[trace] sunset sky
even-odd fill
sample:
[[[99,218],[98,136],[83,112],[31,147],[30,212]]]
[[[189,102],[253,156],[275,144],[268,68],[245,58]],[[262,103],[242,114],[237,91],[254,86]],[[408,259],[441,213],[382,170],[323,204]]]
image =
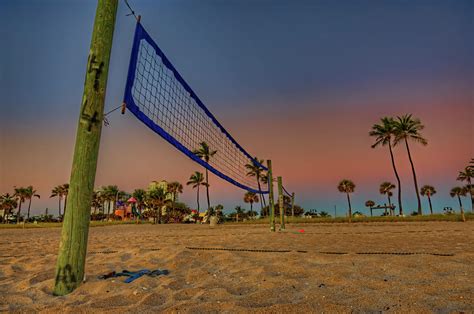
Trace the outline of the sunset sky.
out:
[[[149,1],[130,0],[131,5],[142,17],[142,24],[205,104],[232,135],[250,154],[273,161],[275,175],[281,175],[288,190],[296,192],[296,203],[306,208],[333,212],[336,204],[339,216],[347,209],[346,197],[337,191],[337,183],[344,178],[353,180],[357,186],[353,198],[354,209],[367,213],[364,203],[368,198],[383,204],[387,200],[377,192],[382,181],[396,182],[386,148],[371,149],[372,139],[368,136],[371,126],[382,117],[411,113],[423,121],[428,146],[410,143],[420,185],[431,184],[439,191],[433,198],[434,209],[439,212],[447,205],[459,210],[457,200],[450,198],[448,190],[461,183],[456,181],[457,174],[474,155],[474,1],[329,1],[171,0]],[[12,193],[14,186],[33,185],[42,197],[33,204],[34,213],[41,213],[47,206],[57,215],[57,200],[48,198],[52,188],[69,180],[75,136],[96,5],[95,1],[16,1],[0,2],[0,16],[2,44],[0,51],[0,193]],[[115,184],[125,191],[146,187],[151,180],[177,180],[184,184],[191,173],[201,168],[147,128],[130,113],[123,116],[118,113],[110,116],[110,127],[103,127],[96,186]],[[119,1],[106,101],[106,111],[121,104],[126,78],[135,23],[123,1]],[[410,214],[417,206],[410,168],[405,147],[395,147],[396,162],[401,174],[405,211]],[[243,203],[243,191],[216,177],[211,175],[211,204],[221,203],[229,210]],[[186,186],[180,199],[195,208],[195,191]],[[427,200],[423,199],[424,213],[428,212]],[[470,202],[464,198],[465,207],[470,209]]]

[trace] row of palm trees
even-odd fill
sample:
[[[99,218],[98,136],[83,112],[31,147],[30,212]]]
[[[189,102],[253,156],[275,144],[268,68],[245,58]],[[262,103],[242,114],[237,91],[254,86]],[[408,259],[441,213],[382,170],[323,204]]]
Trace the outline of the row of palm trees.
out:
[[[65,184],[59,185],[56,186],[52,189],[50,198],[57,197],[58,197],[59,207],[59,216],[62,216],[61,209],[61,204],[64,199],[64,204],[63,209],[64,207],[64,214],[65,212],[67,203],[67,199],[69,191],[69,185],[70,184],[66,183]]]
[[[208,211],[211,207],[209,192],[209,186],[210,188],[208,169],[205,167],[205,178],[202,172],[197,171],[192,174],[186,184],[192,186],[193,189],[197,189],[197,205],[198,213],[200,210],[200,187],[203,186],[206,188]],[[259,191],[261,190],[261,184],[267,184],[268,180],[267,175],[261,166],[260,166],[264,161],[256,157],[252,162],[245,165],[248,171],[246,175],[250,177],[255,177]],[[207,163],[209,163],[210,159],[217,154],[217,150],[213,150],[206,142],[200,142],[198,148],[193,151],[195,155]],[[260,202],[262,210],[265,205],[266,207],[266,201],[261,191],[258,196],[253,192],[247,192],[244,197],[244,202],[250,203],[252,212],[254,203]]]
[[[348,213],[349,221],[351,221],[352,215],[352,206],[350,196],[350,194],[354,193],[356,186],[352,180],[344,179],[339,182],[338,187],[338,192],[345,193],[347,198],[348,204]],[[467,196],[468,193],[471,193],[471,197],[473,190],[472,185],[466,185],[468,186],[461,187],[457,186],[452,188],[450,192],[450,197],[457,197],[459,202],[460,211],[464,221],[464,210],[461,198]],[[392,189],[396,188],[396,186],[389,182],[384,182],[380,185],[379,192],[383,195],[387,195],[388,199],[388,207],[392,207],[391,200],[391,196],[393,196]],[[429,203],[431,216],[433,213],[433,209],[431,201],[431,197],[437,193],[436,189],[430,185],[423,185],[420,190],[420,194],[427,197]],[[365,202],[365,206],[371,208],[371,209],[375,206],[375,202],[372,200],[368,200]]]
[[[21,221],[20,220],[21,214],[22,204],[28,201],[27,216],[29,220],[30,214],[31,206],[33,198],[40,198],[40,196],[32,185],[27,187],[14,187],[14,193],[12,194],[7,193],[0,196],[0,207],[3,211],[2,221],[6,223],[6,217],[17,207],[17,222]]]
[[[115,185],[108,185],[100,188],[93,193],[92,205],[95,213],[99,208],[108,214],[115,212],[117,202],[132,196],[137,200],[137,206],[140,212],[145,205],[147,196],[150,200],[150,193],[142,189],[137,189],[131,194],[122,191]],[[208,168],[205,168],[205,175],[199,171],[195,171],[190,177],[186,184],[197,190],[197,206],[198,214],[200,211],[200,187],[205,187],[206,191],[207,206],[207,210],[211,209],[210,195],[209,190],[210,189]],[[258,164],[262,164],[263,160],[256,159],[245,166],[248,170],[247,176],[256,178],[259,190],[261,191],[261,184],[267,184],[267,176]],[[59,216],[63,216],[66,209],[69,184],[63,184],[57,186],[52,189],[51,197],[58,197]],[[213,150],[206,142],[200,142],[198,148],[193,151],[196,156],[207,163],[217,154],[217,150]],[[16,189],[14,196],[19,208],[18,210],[17,219],[20,220],[21,205],[26,199],[30,200],[28,212],[28,220],[31,203],[31,198],[28,193],[22,193],[27,188],[21,188],[21,191]],[[258,196],[252,192],[247,192],[244,197],[244,202],[250,203],[252,212],[254,203],[259,202],[262,204],[262,210],[266,203],[262,192]],[[171,182],[168,186],[168,191],[174,195],[183,192],[183,186],[178,182]],[[155,199],[155,203],[162,203],[161,192],[154,191],[151,198]],[[64,201],[64,212],[63,214],[61,211],[61,206]],[[173,196],[172,207],[174,207],[175,197]],[[35,190],[33,195],[39,197]],[[12,204],[9,201],[4,204]],[[10,197],[9,194],[4,197]]]

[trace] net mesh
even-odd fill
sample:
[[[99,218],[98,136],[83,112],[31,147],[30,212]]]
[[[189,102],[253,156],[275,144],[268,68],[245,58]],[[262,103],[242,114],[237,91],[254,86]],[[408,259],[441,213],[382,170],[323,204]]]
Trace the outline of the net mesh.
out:
[[[132,112],[149,127],[191,158],[222,178],[244,189],[264,194],[268,188],[261,183],[260,190],[255,177],[247,176],[246,164],[258,164],[263,170],[267,169],[250,156],[230,135],[213,116],[179,74],[156,44],[146,32],[141,25],[137,24],[124,101]],[[218,151],[207,163],[192,152],[200,147],[202,142],[207,143],[211,150]]]

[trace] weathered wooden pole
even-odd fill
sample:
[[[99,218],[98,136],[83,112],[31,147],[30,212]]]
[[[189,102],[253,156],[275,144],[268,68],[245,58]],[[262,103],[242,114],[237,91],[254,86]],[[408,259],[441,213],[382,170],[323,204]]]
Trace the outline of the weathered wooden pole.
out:
[[[282,178],[280,175],[278,178],[277,176],[278,186],[278,198],[280,213],[280,230],[284,230],[285,228],[285,213],[284,202],[283,189]]]
[[[269,201],[270,221],[270,229],[273,233],[275,230],[275,225],[274,204],[274,199],[273,182],[272,165],[271,160],[267,160],[268,175],[269,193]]]
[[[55,285],[53,291],[54,295],[65,295],[71,292],[80,285],[84,277],[85,263],[87,248],[91,203],[94,185],[99,148],[109,65],[117,8],[119,0],[99,0],[97,7],[85,78],[84,89],[79,119],[70,180],[69,196],[64,218],[56,270]]]
[[[295,194],[296,193],[292,192],[291,201],[291,211],[292,217],[294,220],[294,202]]]

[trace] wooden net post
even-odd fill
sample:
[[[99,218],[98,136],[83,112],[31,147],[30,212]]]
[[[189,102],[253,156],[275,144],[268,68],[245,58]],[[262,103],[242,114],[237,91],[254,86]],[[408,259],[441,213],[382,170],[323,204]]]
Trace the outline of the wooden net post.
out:
[[[280,230],[285,230],[285,213],[284,202],[283,189],[282,178],[280,175],[277,179],[278,183],[278,197],[280,213]]]
[[[96,171],[104,109],[109,63],[114,31],[118,0],[99,0],[97,7],[85,79],[83,95],[79,119],[71,173],[67,207],[65,213],[57,262],[55,284],[53,291],[53,295],[66,295],[78,287],[83,280],[85,267],[92,196],[93,192]]]
[[[271,160],[267,160],[268,175],[269,193],[269,201],[270,221],[270,229],[273,233],[275,230],[275,225],[274,204],[274,199],[273,182],[272,165]]]

